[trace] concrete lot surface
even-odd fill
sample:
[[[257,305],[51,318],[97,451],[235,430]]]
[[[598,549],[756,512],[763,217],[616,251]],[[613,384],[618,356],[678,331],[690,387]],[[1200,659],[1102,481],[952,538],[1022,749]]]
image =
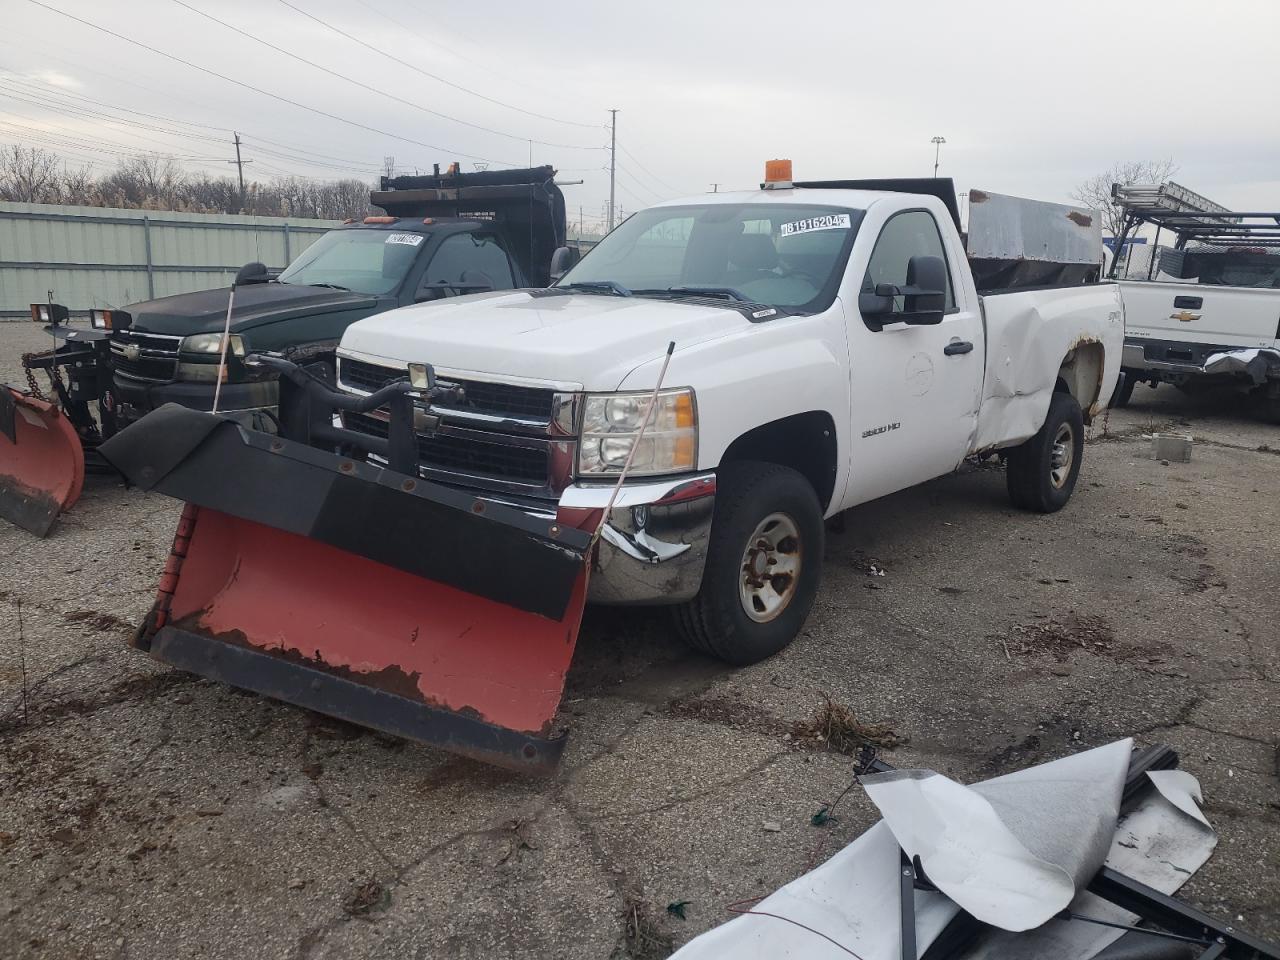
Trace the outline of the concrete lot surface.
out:
[[[777,658],[738,671],[687,652],[660,611],[589,610],[563,705],[570,738],[564,765],[554,780],[527,780],[167,669],[126,646],[126,637],[150,604],[178,513],[174,502],[90,477],[83,499],[44,542],[0,523],[0,956],[32,958],[350,958],[656,958],[727,917],[726,904],[768,892],[801,873],[814,855],[827,857],[876,819],[856,787],[823,828],[810,821],[850,783],[852,759],[799,732],[827,698],[903,740],[884,754],[894,765],[927,767],[970,782],[1122,737],[1173,744],[1204,787],[1207,813],[1222,838],[1213,859],[1183,890],[1194,904],[1280,938],[1280,595],[1275,591],[1280,560],[1280,428],[1229,405],[1138,386],[1132,406],[1093,428],[1076,497],[1059,515],[1030,516],[1009,507],[999,466],[981,465],[848,513],[845,531],[828,536],[824,587],[802,637]],[[1190,464],[1152,461],[1144,435],[1155,429],[1191,433],[1196,441]],[[30,325],[0,323],[0,380],[16,380],[16,356],[39,343]]]

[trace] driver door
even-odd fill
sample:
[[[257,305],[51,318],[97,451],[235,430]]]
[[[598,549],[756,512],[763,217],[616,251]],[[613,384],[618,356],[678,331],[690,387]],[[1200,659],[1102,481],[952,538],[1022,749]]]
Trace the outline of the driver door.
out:
[[[852,459],[847,502],[864,502],[947,473],[955,469],[967,454],[975,431],[983,371],[983,356],[980,305],[958,301],[955,279],[956,250],[948,250],[932,213],[924,209],[901,211],[884,222],[860,285],[863,292],[874,292],[877,284],[907,285],[908,264],[912,256],[941,257],[947,265],[945,308],[941,323],[916,326],[894,321],[892,315],[866,319],[855,309],[850,312]],[[894,306],[901,312],[903,297]]]

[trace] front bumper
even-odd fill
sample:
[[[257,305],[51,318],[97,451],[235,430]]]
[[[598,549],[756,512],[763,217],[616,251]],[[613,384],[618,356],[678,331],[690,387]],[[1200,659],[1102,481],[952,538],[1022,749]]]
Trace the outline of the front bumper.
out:
[[[658,605],[679,603],[694,598],[700,589],[710,536],[716,489],[716,474],[709,472],[672,480],[628,483],[620,490],[598,544],[588,588],[588,600],[593,603],[623,605]],[[612,493],[612,485],[575,485],[563,491],[557,513],[563,523],[596,524]]]
[[[212,409],[215,385],[211,383],[142,381],[117,374],[113,378],[113,392],[117,405],[117,415],[123,425],[134,421],[167,403],[175,403],[194,410],[208,411]],[[273,411],[278,403],[278,381],[268,380],[223,384],[219,400],[220,412],[229,414],[248,413],[265,408]]]

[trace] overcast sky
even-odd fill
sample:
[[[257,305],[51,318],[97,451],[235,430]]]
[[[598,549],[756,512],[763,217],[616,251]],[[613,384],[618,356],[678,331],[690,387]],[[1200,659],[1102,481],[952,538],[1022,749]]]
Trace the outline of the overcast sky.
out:
[[[1280,3],[1267,0],[1216,5],[1178,0],[1145,3],[904,0],[893,2],[578,2],[431,3],[412,0],[287,0],[214,0],[40,0],[46,4],[265,92],[258,93],[143,49],[24,0],[0,0],[0,142],[42,146],[106,172],[123,153],[171,152],[189,169],[234,172],[229,130],[241,132],[250,176],[374,177],[388,155],[402,172],[459,159],[464,165],[550,163],[583,185],[564,188],[572,211],[599,218],[608,199],[608,108],[618,107],[618,202],[628,211],[672,196],[754,186],[770,157],[791,157],[798,178],[920,176],[932,173],[934,136],[945,136],[940,172],[969,187],[1064,201],[1078,182],[1118,161],[1173,158],[1179,182],[1233,208],[1280,209],[1280,69]],[[364,87],[271,50],[252,37],[322,65]],[[284,99],[372,128],[378,133],[289,104]],[[251,35],[243,36],[188,9],[193,7]]]

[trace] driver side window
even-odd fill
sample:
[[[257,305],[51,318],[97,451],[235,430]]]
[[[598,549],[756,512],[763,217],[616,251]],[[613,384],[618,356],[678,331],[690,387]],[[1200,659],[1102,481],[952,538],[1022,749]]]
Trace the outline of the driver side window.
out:
[[[465,288],[450,288],[448,284],[483,284],[494,290],[512,289],[515,284],[507,254],[494,236],[485,234],[463,233],[444,238],[425,271],[421,286],[424,290],[442,288],[451,292],[466,293],[475,291]]]
[[[913,256],[923,255],[940,258],[947,267],[947,277],[944,312],[949,313],[956,309],[950,267],[936,222],[931,214],[922,209],[896,214],[886,222],[875,244],[861,288],[861,293],[872,294],[878,284],[890,284],[901,287],[907,285],[908,263]]]

